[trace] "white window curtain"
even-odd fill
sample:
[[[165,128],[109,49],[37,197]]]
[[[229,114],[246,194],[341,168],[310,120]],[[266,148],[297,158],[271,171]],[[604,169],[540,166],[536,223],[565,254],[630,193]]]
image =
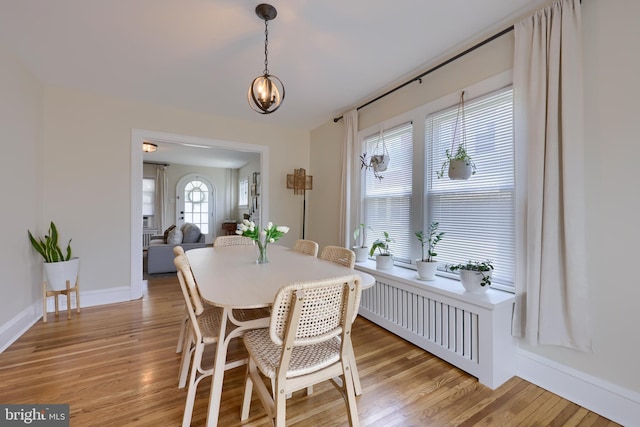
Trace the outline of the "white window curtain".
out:
[[[159,233],[162,233],[166,228],[166,215],[165,208],[168,197],[168,180],[166,170],[168,166],[162,165],[157,165],[156,170],[156,210],[155,208],[156,216],[156,225]]]
[[[513,334],[523,337],[528,344],[556,345],[586,351],[591,350],[585,246],[583,131],[583,87],[581,15],[579,0],[561,0],[515,25],[514,80],[515,102],[516,150],[524,150],[515,156],[519,162],[526,158],[526,163],[516,165],[526,169],[526,182],[521,183],[526,199],[518,202],[518,215],[526,220],[518,239],[521,256],[519,266],[527,266],[517,271],[516,288],[517,300]]]
[[[355,167],[356,163],[359,158],[359,148],[356,142],[358,137],[358,113],[356,108],[344,114],[345,126],[345,131],[343,141],[343,149],[341,175],[341,196],[339,233],[340,239],[346,248],[351,247],[351,231],[354,224],[358,224],[360,220],[360,201],[352,202],[351,194],[360,195],[360,182],[358,178],[359,169]]]

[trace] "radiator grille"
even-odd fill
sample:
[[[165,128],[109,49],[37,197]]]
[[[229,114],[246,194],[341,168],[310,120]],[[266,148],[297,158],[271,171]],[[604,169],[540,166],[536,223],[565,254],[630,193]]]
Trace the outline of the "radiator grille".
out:
[[[479,343],[478,324],[478,314],[469,311],[438,300],[437,296],[433,297],[424,296],[377,281],[375,285],[362,292],[361,307],[412,334],[425,339],[443,349],[478,364],[478,347]]]
[[[157,234],[157,230],[144,230],[142,235],[143,239],[143,249],[147,249],[152,236],[156,235]]]

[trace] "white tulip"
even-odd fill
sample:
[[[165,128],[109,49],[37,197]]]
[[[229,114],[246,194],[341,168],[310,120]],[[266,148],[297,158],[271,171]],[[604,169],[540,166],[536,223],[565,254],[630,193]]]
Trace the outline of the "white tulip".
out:
[[[284,233],[287,233],[289,231],[289,227],[285,226],[278,226],[277,229],[277,231]]]
[[[268,222],[266,229],[269,230],[273,227],[273,223],[272,222]]]

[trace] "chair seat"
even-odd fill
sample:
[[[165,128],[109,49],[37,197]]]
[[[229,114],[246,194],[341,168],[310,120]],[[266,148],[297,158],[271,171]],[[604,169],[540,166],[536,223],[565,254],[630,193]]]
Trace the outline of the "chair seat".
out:
[[[287,372],[287,378],[292,378],[310,373],[329,366],[340,360],[340,341],[339,336],[329,340],[318,344],[296,347],[293,350],[289,368]],[[258,367],[266,376],[271,377],[275,375],[276,370],[280,364],[281,352],[281,346],[274,344],[270,337],[268,328],[245,332],[244,343],[247,350],[254,359]]]
[[[217,342],[219,335],[222,318],[222,309],[214,306],[205,306],[203,313],[196,318],[205,344],[211,344]]]

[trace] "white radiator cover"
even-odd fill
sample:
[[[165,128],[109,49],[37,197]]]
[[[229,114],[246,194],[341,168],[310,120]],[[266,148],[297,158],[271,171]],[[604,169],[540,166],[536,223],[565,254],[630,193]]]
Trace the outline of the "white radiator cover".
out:
[[[481,295],[467,293],[458,281],[439,277],[435,281],[427,282],[417,280],[416,271],[398,267],[383,271],[376,270],[372,260],[356,264],[356,269],[362,270],[376,277],[376,285],[363,291],[359,311],[360,315],[474,376],[483,384],[494,389],[515,375],[516,340],[511,336],[511,322],[515,298],[513,294],[492,289]]]

